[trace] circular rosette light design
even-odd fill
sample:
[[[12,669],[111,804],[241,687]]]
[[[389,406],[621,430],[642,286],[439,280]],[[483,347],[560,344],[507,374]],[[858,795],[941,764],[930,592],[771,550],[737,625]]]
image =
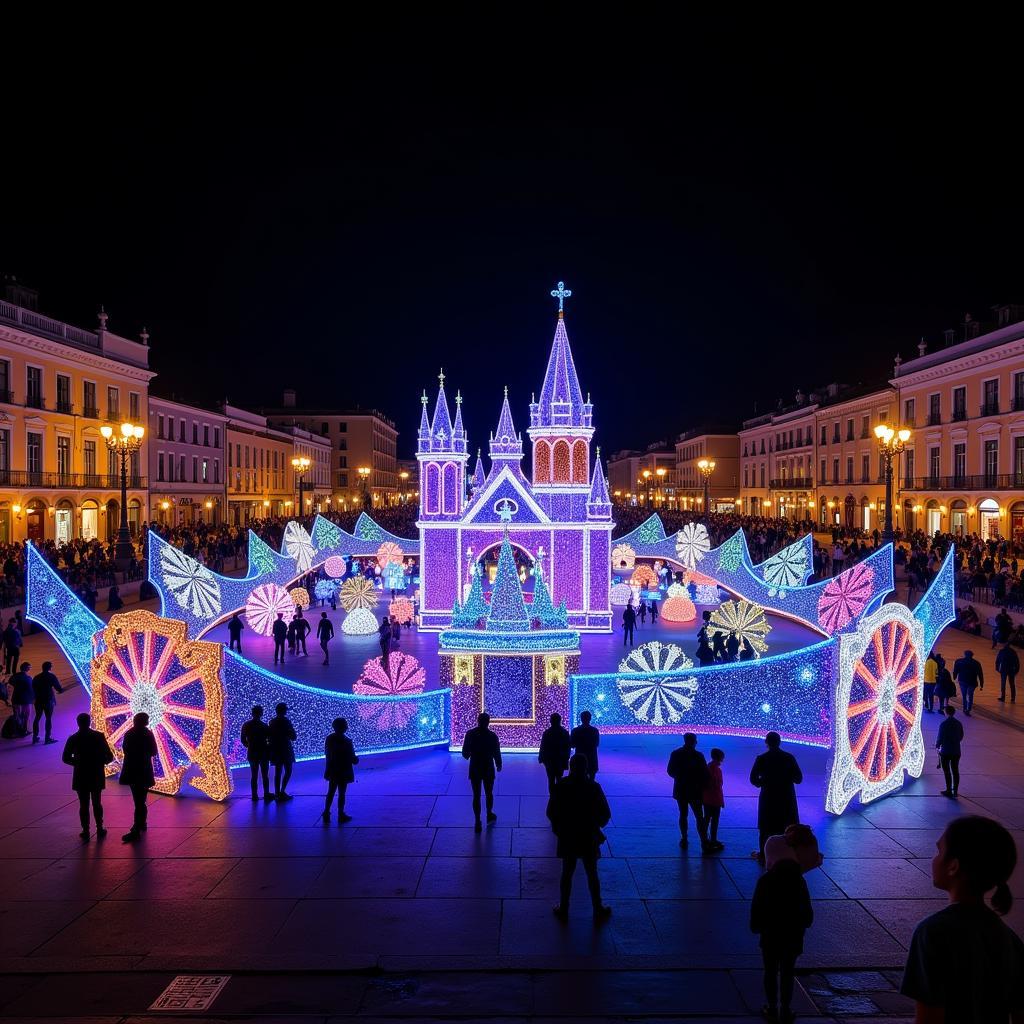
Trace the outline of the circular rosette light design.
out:
[[[414,608],[412,603],[408,598],[398,597],[391,601],[388,607],[389,615],[394,617],[400,624],[405,625],[411,622],[414,614]]]
[[[347,611],[358,609],[368,609],[374,607],[377,603],[378,597],[373,583],[364,577],[359,576],[343,581],[340,591],[340,601],[343,608]]]
[[[630,581],[633,586],[644,588],[654,588],[657,584],[657,576],[653,569],[647,565],[641,564],[636,567],[630,577]]]
[[[393,563],[401,564],[403,560],[403,555],[401,549],[397,543],[390,541],[386,541],[379,546],[376,555],[379,567],[383,570],[388,564]]]
[[[295,521],[290,521],[285,528],[283,539],[283,547],[286,554],[293,559],[297,573],[307,573],[311,567],[315,552],[312,540],[305,528]]]
[[[678,645],[655,641],[640,645],[619,663],[619,671],[625,673],[642,673],[647,678],[639,679],[620,678],[616,681],[621,699],[641,723],[659,726],[676,723],[692,708],[698,687],[697,678],[667,674],[680,672],[693,668],[693,663]]]
[[[255,587],[246,601],[245,613],[248,624],[258,635],[271,636],[274,622],[280,613],[288,617],[294,613],[295,603],[287,590],[283,587],[273,583],[267,583]]]
[[[212,572],[203,565],[169,544],[163,544],[161,548],[160,563],[164,585],[170,592],[179,606],[197,618],[204,619],[211,618],[221,613],[221,590],[219,582]]]
[[[157,754],[154,760],[155,791],[169,795],[179,792],[186,772],[194,765],[200,770],[191,784],[215,800],[223,800],[231,793],[231,777],[220,749],[224,730],[224,690],[220,675],[222,644],[186,639],[186,623],[160,617],[148,611],[140,610],[114,615],[103,631],[103,649],[91,664],[91,712],[94,724],[106,737],[116,759],[106,770],[109,775],[119,770],[124,736],[133,724],[133,716],[143,711],[149,715],[149,727],[156,741]]]
[[[831,580],[825,587],[818,603],[818,616],[820,625],[828,634],[834,634],[846,626],[863,612],[874,593],[875,576],[871,566],[862,562]]]
[[[317,581],[314,587],[314,595],[317,600],[326,601],[330,601],[337,593],[337,585],[332,579],[322,579]]]
[[[742,647],[744,641],[748,641],[757,658],[769,650],[765,638],[772,628],[767,620],[764,607],[742,599],[723,602],[711,615],[710,624],[711,628],[710,632],[721,631],[727,636],[735,632]]]
[[[704,557],[710,549],[710,539],[706,527],[701,523],[686,523],[678,533],[676,543],[676,551],[678,559],[686,568],[693,569]]]
[[[612,586],[610,590],[610,602],[612,606],[621,607],[627,605],[633,593],[631,586],[625,583],[617,583]]]
[[[309,607],[311,602],[309,592],[303,587],[294,587],[288,593],[297,608],[305,609]]]
[[[324,564],[324,570],[328,576],[336,579],[344,576],[347,570],[346,560],[342,557],[337,555],[332,555],[327,558]]]
[[[681,623],[689,622],[696,619],[696,608],[693,602],[686,596],[670,596],[661,604],[660,618],[666,622]]]
[[[802,586],[807,574],[808,565],[806,544],[801,540],[784,548],[766,560],[761,566],[762,576],[769,587],[768,592],[769,596],[785,597],[789,589]]]
[[[358,694],[382,696],[396,696],[423,693],[426,678],[425,670],[415,657],[396,651],[391,651],[388,658],[388,672],[384,671],[380,658],[372,658],[365,663],[362,674],[353,685],[353,692]]]
[[[342,630],[344,634],[352,636],[364,636],[378,633],[378,623],[373,614],[369,609],[361,607],[355,607],[347,614],[342,623]]]
[[[613,571],[629,570],[634,567],[636,556],[636,552],[630,545],[622,543],[615,546],[612,550],[611,558]]]
[[[826,798],[826,810],[839,814],[857,793],[864,804],[902,786],[905,772],[918,778],[923,770],[925,756],[921,725],[923,695],[924,627],[904,605],[888,603],[861,622],[856,630],[840,637],[840,668],[835,700],[835,737]]]

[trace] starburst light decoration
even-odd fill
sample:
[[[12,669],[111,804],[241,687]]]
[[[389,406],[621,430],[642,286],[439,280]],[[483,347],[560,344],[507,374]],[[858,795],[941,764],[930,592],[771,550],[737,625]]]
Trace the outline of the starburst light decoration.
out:
[[[309,592],[303,587],[293,587],[288,593],[297,608],[305,609],[309,607],[311,602]]]
[[[708,532],[704,524],[700,523],[686,523],[678,533],[676,544],[676,552],[680,562],[687,568],[692,569],[703,559],[711,547]]]
[[[194,765],[200,770],[191,784],[215,800],[224,800],[232,790],[230,774],[220,749],[224,728],[224,691],[220,676],[222,644],[187,640],[185,622],[162,618],[146,610],[115,614],[103,631],[103,649],[91,665],[91,712],[94,724],[105,736],[115,756],[115,762],[106,767],[107,775],[119,771],[124,736],[133,724],[133,716],[143,711],[149,715],[149,726],[157,743],[154,791],[171,795],[178,792],[189,769]]]
[[[179,606],[198,617],[214,616],[221,612],[221,588],[214,574],[206,567],[177,548],[166,544],[161,550],[160,559],[164,583]]]
[[[401,597],[397,597],[390,602],[388,608],[389,615],[394,617],[399,624],[406,625],[412,621],[414,613],[414,608],[412,602],[407,598]]]
[[[314,546],[309,534],[303,526],[294,521],[289,521],[285,528],[283,539],[283,547],[286,554],[293,559],[297,573],[305,573],[310,570],[315,552]]]
[[[765,638],[772,628],[766,617],[764,607],[744,600],[725,601],[712,613],[710,621],[712,627],[727,634],[735,633],[741,644],[741,650],[744,641],[749,641],[756,658],[767,652],[768,648]]]
[[[863,612],[875,592],[875,581],[873,569],[866,562],[861,562],[832,579],[825,587],[818,602],[818,616],[820,625],[827,633],[832,634],[840,630]]]
[[[673,675],[693,667],[693,663],[678,645],[653,641],[644,644],[632,651],[619,664],[620,673],[643,673],[644,679],[618,678],[617,685],[622,701],[642,723],[660,726],[678,723],[692,707],[698,686],[696,678]]]
[[[295,612],[295,603],[288,591],[283,587],[273,583],[260,584],[252,590],[246,602],[245,613],[248,624],[258,635],[271,636],[274,622],[280,614],[284,614],[287,619]]]
[[[371,609],[377,604],[378,598],[375,588],[372,582],[364,577],[358,576],[349,578],[343,582],[340,591],[340,603],[347,612],[357,609]]]
[[[378,631],[378,623],[372,612],[367,607],[354,607],[345,617],[342,623],[342,630],[344,634],[352,636],[363,636],[373,634]]]
[[[807,548],[804,541],[800,540],[782,549],[763,563],[761,569],[764,580],[769,584],[769,595],[785,598],[787,591],[795,587],[802,586],[807,576],[808,564]]]
[[[635,563],[636,554],[633,548],[627,544],[617,544],[612,551],[612,566],[614,571],[629,570],[633,568]]]
[[[644,588],[651,588],[657,586],[657,576],[651,567],[647,565],[638,565],[631,574],[630,581],[633,586]]]
[[[332,555],[327,558],[324,563],[324,570],[328,576],[336,579],[344,576],[347,570],[346,560],[342,557],[337,555]]]
[[[390,541],[381,544],[377,550],[376,555],[377,561],[379,566],[382,570],[391,563],[396,563],[401,565],[403,561],[403,554],[399,545]]]
[[[390,651],[388,658],[388,669],[386,673],[379,658],[371,658],[365,663],[361,676],[353,685],[353,693],[380,696],[393,696],[423,693],[426,677],[425,670],[415,657],[399,651]]]

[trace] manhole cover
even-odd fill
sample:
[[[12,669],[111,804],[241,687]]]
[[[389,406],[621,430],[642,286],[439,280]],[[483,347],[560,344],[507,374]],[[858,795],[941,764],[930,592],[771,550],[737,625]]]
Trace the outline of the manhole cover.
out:
[[[230,979],[230,975],[181,975],[174,978],[149,1008],[152,1011],[174,1012],[179,1011],[187,1012],[208,1010]]]

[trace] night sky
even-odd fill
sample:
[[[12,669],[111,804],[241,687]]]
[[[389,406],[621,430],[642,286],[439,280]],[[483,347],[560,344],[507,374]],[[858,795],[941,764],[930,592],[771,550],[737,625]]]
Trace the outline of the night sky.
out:
[[[421,388],[433,391],[442,364],[452,391],[462,388],[471,446],[485,445],[507,383],[518,427],[525,428],[529,393],[540,388],[557,306],[548,294],[560,278],[572,289],[567,322],[583,389],[592,391],[599,442],[606,453],[664,438],[696,425],[738,421],[828,381],[867,382],[885,377],[897,350],[909,358],[922,334],[934,343],[968,311],[983,319],[992,304],[1024,300],[1021,175],[1013,154],[1019,136],[1018,86],[990,52],[974,59],[902,50],[832,59],[719,39],[716,52],[690,38],[621,37],[613,24],[601,45],[536,34],[510,59],[480,46],[443,53],[424,45],[403,53],[383,35],[348,38],[328,65],[301,54],[226,68],[214,55],[109,59],[53,89],[21,84],[16,123],[48,143],[5,155],[0,267],[40,289],[42,311],[90,327],[104,302],[114,331],[132,336],[149,327],[157,392],[209,404],[223,397],[250,407],[278,404],[282,386],[296,387],[301,403],[376,406],[399,421],[399,455],[412,454]]]

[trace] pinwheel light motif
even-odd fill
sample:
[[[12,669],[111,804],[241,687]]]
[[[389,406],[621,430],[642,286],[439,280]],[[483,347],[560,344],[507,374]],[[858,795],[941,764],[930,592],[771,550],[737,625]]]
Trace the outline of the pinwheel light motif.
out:
[[[295,603],[286,589],[278,584],[268,583],[259,585],[253,589],[246,602],[245,613],[248,624],[258,635],[271,636],[273,624],[280,612],[288,618],[294,613]]]
[[[311,602],[309,593],[307,589],[303,587],[294,587],[288,593],[297,608],[305,609],[309,607]]]
[[[924,627],[904,605],[886,604],[860,624],[856,631],[841,636],[839,681],[836,690],[835,743],[826,799],[826,810],[839,814],[858,792],[863,804],[903,785],[904,772],[919,777],[924,765],[924,747],[921,729]]]
[[[384,671],[380,658],[371,658],[365,663],[362,674],[353,685],[353,693],[380,696],[395,696],[422,693],[425,685],[425,670],[416,658],[399,651],[391,651],[388,658],[388,672]]]
[[[214,642],[186,640],[186,624],[141,610],[114,615],[103,631],[104,650],[91,662],[91,712],[95,726],[103,733],[115,754],[115,762],[106,768],[109,775],[119,770],[123,739],[138,712],[147,712],[157,748],[154,791],[166,794],[177,793],[188,770],[193,764],[201,771],[191,784],[215,800],[223,800],[231,793],[231,777],[220,749],[224,728],[224,691],[220,676],[222,645]]]
[[[632,569],[635,563],[636,554],[634,550],[630,545],[622,543],[617,545],[613,548],[611,557],[613,570],[627,570]]]
[[[763,578],[769,584],[768,595],[785,598],[788,589],[802,586],[807,574],[808,563],[806,546],[803,541],[799,541],[784,548],[766,560],[761,567]]]
[[[315,553],[313,544],[309,534],[300,524],[294,521],[290,521],[285,528],[283,539],[283,547],[286,554],[293,559],[297,572],[302,573],[309,572]]]
[[[701,523],[686,523],[678,533],[676,543],[676,551],[678,559],[686,567],[692,570],[711,548],[710,540],[706,527]]]
[[[333,580],[327,579],[322,579],[317,581],[314,587],[314,595],[317,600],[326,601],[330,601],[337,593],[337,585]]]
[[[160,562],[164,585],[170,592],[179,606],[196,617],[206,619],[218,615],[221,610],[221,590],[220,585],[213,573],[202,564],[186,555],[180,549],[164,543],[161,547]]]
[[[358,705],[358,712],[359,718],[381,733],[386,734],[405,728],[413,717],[419,713],[420,701],[381,701],[379,702],[363,702]]]
[[[696,607],[688,596],[678,595],[668,597],[661,605],[660,618],[668,622],[683,623],[692,621],[696,619]]]
[[[362,607],[355,607],[347,614],[342,623],[342,632],[347,635],[354,636],[364,636],[377,633],[378,625],[373,613],[369,609]]]
[[[379,546],[376,555],[378,564],[382,570],[390,563],[396,563],[401,564],[403,560],[403,555],[401,549],[397,543],[390,541],[386,541]]]
[[[863,562],[854,566],[833,579],[826,585],[818,602],[818,616],[820,625],[830,634],[836,633],[862,613],[873,595],[875,581],[874,572],[870,565]]]
[[[710,624],[713,630],[720,630],[726,634],[735,633],[742,646],[744,639],[749,642],[757,658],[769,650],[765,638],[772,628],[767,620],[764,607],[741,599],[723,602],[711,615]]]
[[[640,722],[656,726],[679,722],[693,706],[698,684],[695,677],[659,676],[643,679],[618,678],[617,685],[622,700]],[[619,671],[625,673],[674,673],[693,668],[693,663],[678,645],[651,641],[630,652],[619,664]]]
[[[407,624],[412,621],[414,613],[414,608],[412,603],[408,598],[398,597],[391,601],[388,607],[389,615],[395,618],[397,622],[403,625]]]
[[[719,566],[727,572],[735,572],[743,562],[743,546],[740,532],[737,532],[720,546],[719,553]]]
[[[339,578],[345,575],[347,568],[346,560],[342,556],[332,555],[327,558],[324,564],[324,570],[328,576],[335,578]]]
[[[612,586],[610,590],[610,602],[612,606],[619,607],[625,606],[629,601],[632,595],[632,589],[627,583],[617,583]]]
[[[359,576],[343,581],[340,591],[340,601],[343,608],[347,611],[358,609],[368,609],[376,606],[378,598],[376,591],[372,582],[363,577]]]
[[[636,567],[631,575],[630,579],[631,585],[643,588],[651,588],[657,586],[657,576],[651,567],[642,563]]]

